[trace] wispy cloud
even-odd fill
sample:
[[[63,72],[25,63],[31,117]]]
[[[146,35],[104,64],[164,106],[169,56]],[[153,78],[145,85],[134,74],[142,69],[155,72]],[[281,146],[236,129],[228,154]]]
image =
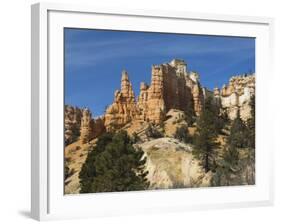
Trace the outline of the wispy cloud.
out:
[[[238,42],[234,40],[230,41],[231,43],[219,40],[216,40],[213,44],[205,41],[201,41],[202,38],[186,38],[182,36],[176,39],[169,36],[167,37],[163,35],[156,37],[148,38],[144,38],[137,36],[131,36],[128,38],[114,38],[110,39],[110,35],[108,35],[108,39],[98,40],[94,38],[83,40],[78,38],[66,43],[66,61],[67,65],[76,66],[89,66],[94,67],[95,65],[103,63],[110,60],[118,59],[128,57],[135,57],[156,56],[160,55],[167,56],[177,56],[188,55],[193,56],[211,54],[224,54],[228,53],[234,54],[238,52],[248,51],[254,48],[245,42]]]

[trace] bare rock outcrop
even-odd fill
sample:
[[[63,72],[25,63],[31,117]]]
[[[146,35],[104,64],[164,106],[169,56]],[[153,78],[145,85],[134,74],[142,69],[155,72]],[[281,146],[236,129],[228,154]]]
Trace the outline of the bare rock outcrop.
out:
[[[177,140],[173,138],[160,138],[149,141],[143,143],[138,145],[143,149],[147,158],[146,169],[149,173],[147,177],[150,183],[149,189],[166,189],[175,188],[198,187],[204,187],[211,186],[212,172],[205,173],[202,167],[200,166],[199,161],[194,158],[192,154],[192,147]]]

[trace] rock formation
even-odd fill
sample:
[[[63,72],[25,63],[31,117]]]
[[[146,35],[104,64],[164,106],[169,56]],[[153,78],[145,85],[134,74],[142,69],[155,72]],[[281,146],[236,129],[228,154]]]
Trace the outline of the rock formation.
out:
[[[168,63],[160,65],[152,65],[152,75],[150,88],[146,86],[145,91],[141,88],[141,94],[145,92],[146,100],[145,102],[141,96],[141,102],[139,102],[142,106],[141,112],[143,113],[146,120],[156,123],[156,124],[161,122],[165,116],[166,113],[171,109],[178,109],[184,111],[188,111],[192,110],[200,112],[202,100],[200,103],[199,101],[201,92],[201,88],[197,81],[193,81],[190,76],[187,72],[185,63],[183,60],[175,59]],[[201,104],[199,106],[194,104],[194,99],[199,100],[195,103]],[[200,89],[196,92],[196,87]]]
[[[66,104],[64,112],[65,120],[65,125],[64,123],[65,129],[64,135],[65,139],[65,144],[67,145],[73,142],[79,138],[80,134],[80,129],[82,113],[80,109],[76,107],[74,107],[67,105]]]
[[[251,98],[255,93],[255,76],[253,75],[243,75],[241,76],[235,76],[230,79],[228,86],[224,85],[221,90],[220,95],[221,106],[223,110],[225,110],[229,118],[232,120],[236,118],[239,113],[242,120],[246,120],[251,117],[251,109],[250,102]]]
[[[80,129],[80,140],[84,143],[88,142],[93,136],[92,127],[92,117],[91,113],[88,108],[86,108],[82,110],[81,128]]]
[[[129,80],[128,73],[125,71],[122,72],[121,85],[121,90],[116,90],[114,96],[114,100],[113,104],[109,106],[106,110],[105,117],[105,125],[107,129],[108,130],[115,129],[120,127],[131,121],[138,114],[135,100],[135,96],[133,91],[131,82]]]
[[[203,91],[200,84],[199,79],[199,74],[195,72],[190,72],[189,76],[186,77],[186,82],[187,86],[189,86],[192,91],[192,95],[194,104],[194,111],[197,117],[198,116],[199,116],[202,110],[203,106],[204,99],[203,92]]]
[[[178,109],[184,111],[193,111],[197,115],[199,115],[202,109],[203,101],[203,93],[199,81],[199,75],[193,72],[188,73],[186,64],[183,60],[175,59],[168,63],[157,65],[152,65],[152,73],[150,86],[144,83],[141,83],[140,88],[140,93],[137,102],[135,102],[135,98],[130,81],[129,80],[127,71],[122,73],[121,86],[121,91],[116,90],[113,104],[108,107],[105,114],[105,127],[109,130],[115,127],[121,127],[130,121],[136,119],[153,123],[158,124],[163,121],[167,112],[171,109]]]
[[[141,125],[143,123],[161,124],[166,118],[168,112],[173,109],[181,111],[189,116],[199,116],[203,108],[205,99],[209,97],[213,99],[214,104],[220,108],[222,113],[227,115],[232,121],[239,113],[243,120],[247,120],[251,115],[250,99],[255,93],[255,75],[243,76],[235,76],[231,78],[228,85],[224,85],[221,90],[218,87],[211,91],[201,86],[198,73],[187,70],[187,65],[183,60],[175,59],[170,62],[152,66],[151,75],[151,81],[150,85],[142,82],[140,85],[140,93],[136,100],[134,92],[127,71],[122,71],[121,82],[121,89],[115,91],[113,103],[107,108],[104,116],[97,119],[92,119],[91,112],[87,109],[82,110],[68,106],[65,109],[65,140],[66,144],[72,143],[80,133],[80,138],[84,143],[98,136],[105,131],[117,130],[133,123]]]
[[[92,115],[89,109],[88,108],[84,108],[82,111],[81,125],[80,130],[80,140],[81,140],[83,144],[88,142],[93,139],[99,136],[103,133],[105,132],[104,117],[100,117],[95,119],[92,118]]]

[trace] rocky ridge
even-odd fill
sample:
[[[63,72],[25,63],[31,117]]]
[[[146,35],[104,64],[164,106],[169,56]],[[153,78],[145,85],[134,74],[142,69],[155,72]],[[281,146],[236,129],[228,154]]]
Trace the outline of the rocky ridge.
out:
[[[243,120],[247,120],[251,115],[250,99],[255,93],[255,75],[246,75],[234,76],[230,79],[228,84],[223,86],[221,89],[217,88],[211,91],[201,86],[198,72],[187,71],[187,65],[183,60],[175,59],[168,63],[152,66],[151,85],[141,82],[140,87],[140,93],[138,97],[135,96],[129,77],[128,71],[123,70],[121,78],[121,89],[115,91],[113,103],[109,105],[103,117],[96,119],[92,119],[91,113],[87,108],[81,109],[68,106],[65,107],[65,140],[67,144],[73,142],[79,134],[81,141],[86,142],[98,136],[105,131],[116,130],[122,128],[131,123],[150,123],[158,125],[165,121],[168,113],[171,109],[179,110],[190,116],[199,116],[204,105],[204,102],[207,97],[211,97],[216,105],[221,109],[221,113],[225,113],[231,120],[235,119],[239,114]]]

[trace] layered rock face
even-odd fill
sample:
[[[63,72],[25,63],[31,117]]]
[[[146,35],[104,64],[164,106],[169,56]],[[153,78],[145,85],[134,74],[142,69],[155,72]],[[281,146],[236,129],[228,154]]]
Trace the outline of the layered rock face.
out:
[[[65,139],[65,144],[67,145],[73,142],[78,138],[80,134],[80,130],[82,113],[81,109],[67,105],[66,104],[64,112],[65,120],[65,125],[64,123],[65,129],[64,135]]]
[[[115,126],[119,127],[124,125],[134,119],[151,122],[152,123],[158,124],[163,121],[167,112],[171,109],[178,109],[184,111],[191,111],[198,115],[199,115],[202,109],[203,101],[203,93],[199,81],[199,76],[195,73],[188,73],[185,62],[183,60],[175,59],[168,63],[157,65],[152,65],[152,71],[151,82],[150,86],[144,83],[141,83],[140,88],[140,94],[136,103],[135,98],[130,81],[129,81],[127,72],[122,72],[121,91],[117,90],[115,93],[114,102],[106,111],[105,118],[105,125],[108,130]]]
[[[228,85],[223,86],[220,92],[220,101],[222,109],[225,110],[228,116],[231,120],[235,119],[238,115],[239,113],[242,120],[246,120],[250,118],[251,116],[251,104],[250,106],[251,97],[255,95],[255,76],[253,75],[249,75],[245,76],[235,76],[230,79]]]

